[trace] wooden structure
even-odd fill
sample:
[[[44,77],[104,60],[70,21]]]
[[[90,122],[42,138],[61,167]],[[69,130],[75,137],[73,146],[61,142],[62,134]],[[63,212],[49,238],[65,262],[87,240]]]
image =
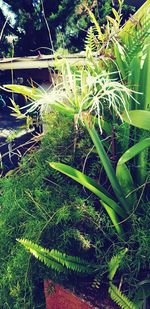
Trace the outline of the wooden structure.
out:
[[[41,55],[39,52],[39,55],[31,57],[20,57],[8,58],[0,59],[0,83],[6,79],[11,81],[12,77],[12,71],[14,79],[21,77],[29,80],[31,77],[35,81],[41,83],[41,82],[50,81],[50,76],[49,71],[51,71],[55,68],[56,62],[56,58],[52,55]],[[120,32],[120,36],[129,35],[135,27],[137,25],[133,22],[139,21],[145,16],[149,16],[150,8],[150,0],[145,1],[143,0],[136,0],[138,7],[141,5],[142,5],[136,13],[134,14],[133,19],[129,19],[124,26]],[[80,52],[80,53],[65,55],[67,56],[57,56],[57,63],[60,63],[66,60],[71,64],[78,65],[83,65],[85,62],[85,52]],[[126,0],[127,4],[129,0]],[[140,1],[140,5],[139,4]]]
[[[57,61],[53,55],[41,55],[30,57],[25,57],[21,58],[21,57],[8,58],[0,59],[0,83],[2,84],[7,81],[7,83],[11,81],[12,79],[12,71],[13,73],[13,78],[15,81],[19,78],[22,78],[26,80],[30,80],[31,79],[39,84],[45,82],[51,82],[50,73],[51,72],[52,73],[56,65],[56,61],[61,64],[62,63],[66,60],[71,64],[79,65],[83,65],[85,62],[85,54],[86,53],[83,52],[75,54],[70,54],[66,56],[61,56],[57,57]]]

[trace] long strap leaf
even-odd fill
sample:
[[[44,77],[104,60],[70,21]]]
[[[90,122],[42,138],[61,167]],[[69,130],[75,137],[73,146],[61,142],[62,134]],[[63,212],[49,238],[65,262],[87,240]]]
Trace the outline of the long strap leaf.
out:
[[[121,224],[119,224],[119,219],[115,211],[109,206],[101,200],[100,201],[101,205],[103,206],[111,219],[112,223],[113,223],[116,230],[118,234],[119,234],[123,236],[123,230]]]
[[[130,204],[132,208],[133,208],[137,201],[137,197],[135,192],[134,189],[135,189],[132,177],[128,168],[125,163],[126,163],[130,160],[136,156],[140,153],[142,153],[144,154],[143,150],[144,150],[150,146],[150,138],[146,138],[144,139],[127,150],[121,157],[118,162],[116,170],[116,175],[123,190],[125,195],[128,195],[128,201]],[[140,179],[137,179],[137,181],[140,185]],[[131,191],[131,195],[130,193]]]
[[[127,201],[125,198],[124,194],[116,176],[115,172],[107,155],[102,144],[97,132],[93,126],[89,126],[87,122],[86,121],[86,126],[88,131],[95,146],[103,167],[104,167],[106,173],[109,179],[115,194],[118,199],[120,203],[126,211],[129,211],[129,206]]]
[[[114,210],[121,218],[125,218],[126,217],[126,213],[111,197],[107,192],[92,179],[76,169],[73,168],[67,165],[61,163],[51,162],[50,165],[53,168],[59,171],[73,179],[88,189],[96,195],[104,202]]]
[[[135,189],[133,179],[129,169],[126,164],[118,164],[116,170],[116,175],[124,193],[128,202],[130,205],[131,210],[133,210],[133,208],[137,201],[137,198],[136,193],[134,189]]]
[[[120,158],[118,162],[117,166],[121,165],[127,162],[138,154],[146,148],[150,146],[150,138],[145,138],[145,139],[136,144],[127,150]]]

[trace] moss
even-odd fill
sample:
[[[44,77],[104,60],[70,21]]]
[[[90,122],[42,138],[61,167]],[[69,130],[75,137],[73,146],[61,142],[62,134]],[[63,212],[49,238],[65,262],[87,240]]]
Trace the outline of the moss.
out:
[[[112,225],[107,215],[101,207],[99,201],[86,190],[71,180],[50,168],[48,161],[59,161],[64,162],[82,170],[84,162],[92,146],[89,139],[84,130],[78,132],[76,148],[75,154],[73,151],[74,147],[74,129],[72,124],[67,119],[52,115],[51,123],[48,134],[44,137],[39,148],[31,154],[25,157],[16,171],[12,176],[3,178],[0,181],[1,196],[0,197],[0,246],[1,250],[0,259],[0,289],[1,293],[0,298],[0,307],[15,309],[45,308],[44,298],[42,293],[43,289],[43,282],[44,278],[51,278],[55,281],[63,282],[70,287],[78,287],[80,283],[84,285],[88,280],[92,287],[93,277],[86,278],[75,275],[71,273],[67,275],[59,275],[47,268],[28,253],[25,250],[16,240],[16,238],[25,238],[33,241],[47,248],[54,248],[71,255],[78,255],[86,259],[96,262],[99,266],[97,278],[103,283],[103,273],[106,281],[107,264],[111,257],[126,246],[130,249],[125,258],[122,267],[123,276],[125,284],[125,288],[129,291],[129,284],[133,286],[133,291],[141,275],[141,269],[146,278],[146,273],[150,266],[149,251],[150,240],[149,231],[150,218],[149,217],[149,204],[140,209],[141,213],[133,214],[131,220],[131,229],[128,235],[129,242],[125,243],[118,238]],[[91,176],[97,178],[99,177],[100,164],[95,153],[96,152],[92,152],[87,160],[86,173]]]

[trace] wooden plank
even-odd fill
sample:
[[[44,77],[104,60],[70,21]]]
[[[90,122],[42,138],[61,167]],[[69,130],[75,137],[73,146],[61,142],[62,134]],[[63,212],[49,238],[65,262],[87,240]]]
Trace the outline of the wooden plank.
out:
[[[36,69],[51,68],[56,66],[56,61],[54,60],[42,60],[38,59],[40,60],[30,60],[26,61],[26,60],[21,61],[9,62],[0,62],[0,70],[4,71],[5,70],[13,70],[30,69]],[[71,65],[84,65],[85,63],[85,58],[81,57],[82,58],[73,58],[69,57],[71,58],[66,58]],[[57,64],[61,65],[65,61],[65,57],[61,59],[57,60]]]

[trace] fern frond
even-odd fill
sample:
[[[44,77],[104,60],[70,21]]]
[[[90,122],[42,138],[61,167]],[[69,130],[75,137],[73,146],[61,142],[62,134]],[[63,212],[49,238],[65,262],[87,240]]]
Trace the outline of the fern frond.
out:
[[[110,296],[115,303],[119,305],[122,309],[138,309],[138,307],[125,296],[118,288],[111,283],[110,284],[109,292]]]
[[[28,240],[22,239],[17,239],[18,243],[19,242],[38,259],[46,265],[54,270],[58,272],[64,272],[68,269],[73,271],[85,273],[91,273],[94,269],[93,265],[91,265],[86,261],[76,256],[70,256],[66,254],[53,249],[51,250],[46,249]]]
[[[112,257],[109,263],[108,264],[109,274],[108,276],[110,281],[112,281],[115,275],[118,268],[119,267],[122,260],[124,256],[128,250],[126,247],[124,250],[123,250],[118,254]]]
[[[139,53],[142,50],[145,45],[145,41],[146,39],[150,34],[150,16],[148,13],[148,16],[144,17],[142,21],[140,23],[135,32],[129,38],[129,40],[127,50],[126,50],[129,61],[131,62],[135,55],[136,57],[138,52]]]
[[[96,49],[95,39],[94,28],[91,26],[88,30],[85,40],[85,46],[86,50],[87,48],[92,52],[94,52]]]
[[[54,176],[55,183],[57,183],[57,185],[62,186],[64,183],[64,176],[60,173],[58,171],[54,171],[53,174],[53,178]]]

